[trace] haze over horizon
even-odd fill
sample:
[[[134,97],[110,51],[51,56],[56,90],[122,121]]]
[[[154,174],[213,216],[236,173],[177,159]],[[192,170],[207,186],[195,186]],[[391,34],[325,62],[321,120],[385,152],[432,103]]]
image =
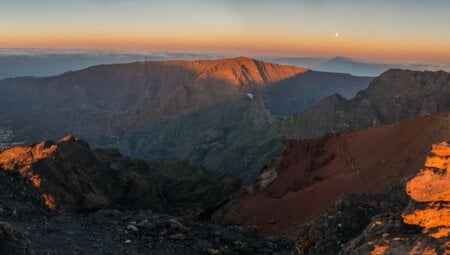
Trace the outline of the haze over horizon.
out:
[[[67,1],[44,0],[39,2],[28,0],[20,0],[1,4],[0,17],[0,48],[101,49],[105,50],[158,51],[201,53],[213,53],[226,55],[304,57],[325,57],[344,56],[373,62],[396,61],[450,62],[450,34],[446,33],[450,19],[448,13],[450,2],[442,0],[425,1],[411,0],[387,1],[361,1],[351,0],[337,1],[325,0],[313,1],[301,0],[297,1],[287,0],[281,4],[277,1],[258,1],[254,0],[240,1],[233,0],[204,1],[200,0],[184,1],[155,1],[93,0]]]

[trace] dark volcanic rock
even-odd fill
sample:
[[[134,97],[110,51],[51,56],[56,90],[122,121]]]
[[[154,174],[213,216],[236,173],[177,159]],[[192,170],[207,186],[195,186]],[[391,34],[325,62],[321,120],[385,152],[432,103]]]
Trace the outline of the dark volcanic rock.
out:
[[[356,194],[346,195],[339,199],[332,208],[330,208],[326,214],[311,222],[305,224],[300,227],[298,239],[299,249],[308,254],[337,254],[347,242],[356,237],[362,232],[371,221],[374,216],[380,214],[399,214],[407,203],[407,198],[406,194],[401,187],[395,187],[389,192],[382,194]],[[305,243],[310,243],[309,247],[301,246]]]
[[[146,210],[132,212],[109,210],[102,210],[93,214],[75,215],[62,215],[49,212],[36,211],[26,217],[22,215],[21,210],[26,210],[27,206],[17,201],[16,215],[10,216],[0,213],[0,220],[8,223],[0,222],[0,254],[88,254],[159,254],[163,255],[194,254],[294,254],[294,245],[292,241],[277,238],[263,239],[238,227],[222,227],[159,214]],[[4,207],[9,206],[8,202],[0,201],[0,206]],[[27,232],[26,237],[22,232]]]
[[[49,208],[67,212],[89,212],[104,208],[133,209],[148,208],[159,212],[184,213],[194,214],[225,199],[240,187],[240,182],[236,179],[226,175],[220,176],[210,174],[203,168],[186,161],[152,161],[134,160],[120,155],[116,150],[91,150],[87,143],[72,136],[67,136],[57,143],[46,141],[30,146],[10,148],[0,152],[0,166],[4,169],[1,174],[21,175],[34,185],[35,190],[24,194],[33,194],[34,198],[38,200],[42,199]],[[14,195],[14,190],[10,193]]]
[[[0,254],[23,255],[33,254],[29,248],[31,242],[26,239],[25,235],[17,230],[12,228],[9,224],[4,222],[0,222]]]
[[[194,221],[188,218],[204,208],[211,210],[240,186],[236,180],[227,176],[210,176],[201,168],[186,161],[163,162],[135,160],[121,156],[116,150],[90,149],[87,143],[70,135],[57,143],[46,141],[31,146],[10,148],[0,152],[0,254],[159,254],[294,254],[294,246],[292,241],[277,238],[265,239],[258,237],[252,228],[234,227],[222,227]],[[170,216],[164,213],[183,215],[183,217]],[[209,217],[203,213],[204,220]]]
[[[400,213],[393,214],[381,214],[374,217],[361,234],[344,245],[339,254],[345,255],[374,254],[386,255],[391,254],[448,254],[450,251],[450,243],[448,238],[444,238],[438,239],[425,235],[421,232],[420,228],[412,225],[405,224]]]

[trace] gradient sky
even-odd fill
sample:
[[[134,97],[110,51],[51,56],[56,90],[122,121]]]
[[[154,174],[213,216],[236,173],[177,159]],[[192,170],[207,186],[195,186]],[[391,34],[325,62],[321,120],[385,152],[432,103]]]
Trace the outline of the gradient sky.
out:
[[[376,61],[413,61],[450,62],[450,0],[247,0],[59,0],[0,0],[0,48],[76,48],[134,50],[201,52],[257,56],[343,56]]]

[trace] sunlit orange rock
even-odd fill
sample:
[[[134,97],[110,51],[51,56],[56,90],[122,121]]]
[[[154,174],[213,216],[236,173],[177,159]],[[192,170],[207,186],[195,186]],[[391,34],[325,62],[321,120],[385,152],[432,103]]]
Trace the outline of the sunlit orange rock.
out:
[[[432,146],[432,153],[438,156],[443,157],[449,157],[450,155],[450,148],[448,143],[446,142],[442,142],[442,143],[435,145]]]
[[[423,245],[419,242],[417,242],[415,246],[414,246],[412,250],[405,254],[410,255],[436,255],[438,254],[434,248],[430,247],[423,247]]]
[[[418,225],[422,227],[424,232],[430,236],[438,239],[443,238],[448,238],[450,231],[450,177],[449,173],[450,151],[450,145],[445,142],[432,146],[432,152],[435,156],[428,157],[425,163],[425,169],[421,171],[406,184],[406,192],[413,200],[403,213],[403,219],[406,224]]]
[[[421,171],[418,175],[409,181],[406,186],[406,191],[411,198],[419,202],[449,201],[450,201],[450,176],[447,171],[438,172],[434,170],[430,169],[426,169]]]
[[[419,225],[427,229],[438,227],[450,227],[450,204],[443,204],[437,205],[427,204],[426,209],[417,209],[413,210],[410,214],[406,214],[403,218],[405,223],[415,225]]]
[[[12,148],[3,150],[0,154],[0,166],[5,170],[9,171],[13,170],[17,170],[23,176],[30,180],[33,185],[38,189],[41,189],[42,181],[41,177],[33,171],[31,165],[36,162],[43,159],[51,157],[53,153],[57,150],[57,145],[50,142],[44,141],[33,146],[17,147]],[[55,200],[53,196],[48,194],[42,194],[42,198],[46,206],[51,209],[56,209],[56,204]]]
[[[41,159],[49,157],[57,149],[56,145],[46,141],[37,144],[33,146],[20,147],[16,147],[4,150],[0,154],[0,164],[5,170],[9,170],[14,169],[18,166],[24,167],[33,163]]]
[[[435,168],[443,170],[447,168],[448,165],[450,160],[446,158],[437,156],[433,156],[435,157],[428,157],[425,163],[425,167],[430,168]]]
[[[98,177],[93,172],[104,166],[103,164],[98,161],[86,142],[70,135],[63,138],[57,143],[46,141],[27,146],[14,147],[0,151],[0,169],[3,171],[14,171],[18,173],[28,180],[36,189],[39,193],[43,204],[50,209],[67,212],[89,210],[93,208],[99,208],[110,202],[104,195],[103,191],[99,188]],[[109,178],[106,174],[102,181]],[[86,173],[94,175],[94,178]]]
[[[439,227],[441,228],[433,229],[432,229],[428,231],[428,235],[432,236],[433,237],[438,239],[441,238],[445,238],[449,236],[450,232],[450,227]],[[450,249],[449,252],[448,254],[450,254]]]
[[[371,255],[381,255],[385,254],[385,253],[389,248],[389,246],[387,245],[380,245],[378,246],[374,246],[376,247],[372,250]]]
[[[48,208],[52,209],[56,209],[57,206],[54,196],[53,196],[49,194],[43,194],[42,197],[44,199],[44,203]]]
[[[308,71],[309,70],[303,68],[269,63],[259,61],[245,57],[237,57],[228,59],[214,60],[184,61],[167,61],[163,63],[175,66],[179,66],[188,69],[197,73],[200,80],[216,79],[219,80],[226,81],[231,84],[238,85],[244,85],[253,84],[260,85],[283,80]]]

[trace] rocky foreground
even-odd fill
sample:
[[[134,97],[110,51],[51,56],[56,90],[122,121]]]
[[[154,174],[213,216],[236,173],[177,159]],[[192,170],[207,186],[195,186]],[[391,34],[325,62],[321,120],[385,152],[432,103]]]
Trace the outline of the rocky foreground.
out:
[[[213,225],[198,223],[182,218],[177,218],[155,213],[149,210],[131,211],[102,210],[92,214],[74,215],[67,215],[54,213],[24,204],[1,199],[0,230],[0,254],[290,254],[293,246],[291,241],[280,239],[263,239],[256,236],[252,230],[236,227],[229,227],[225,228]]]
[[[217,206],[240,187],[240,183],[228,176],[210,176],[202,168],[185,161],[166,162],[134,160],[123,156],[113,150],[91,150],[87,143],[69,135],[57,143],[47,141],[29,146],[0,150],[0,254],[257,254],[291,254],[295,248],[293,242],[283,239],[264,239],[257,236],[255,229],[239,227],[223,227],[194,221],[194,218],[207,217],[208,211]],[[176,217],[168,215],[181,215]]]
[[[448,170],[450,166],[450,146],[446,142],[432,146],[432,156],[426,157],[417,157],[424,162],[425,168],[406,177],[395,184],[388,190],[379,193],[371,192],[360,192],[342,195],[323,215],[301,225],[296,231],[298,253],[303,254],[313,254],[318,255],[335,254],[348,255],[371,254],[375,255],[388,254],[394,255],[399,254],[450,254],[450,219],[449,200],[450,180]],[[264,186],[264,180],[271,180],[270,171],[264,171],[265,178],[260,178],[256,183],[260,186],[253,186],[251,192]],[[303,205],[303,210],[309,210],[311,206]],[[278,222],[274,221],[268,223],[276,227]],[[314,194],[323,194],[327,190],[321,190]],[[285,201],[290,198],[285,196],[279,199]],[[272,214],[274,219],[278,219],[279,214]],[[290,204],[300,201],[290,199]],[[322,153],[323,158],[328,158],[326,153]],[[382,175],[382,170],[378,170],[379,174]],[[377,183],[374,178],[372,185]],[[322,147],[314,147],[318,150]],[[409,150],[403,149],[403,153]]]
[[[393,186],[405,184],[405,180],[409,179],[423,167],[425,160],[431,149],[431,144],[436,144],[448,139],[450,132],[450,115],[443,113],[391,125],[311,139],[293,140],[285,140],[283,152],[279,158],[264,168],[252,188],[248,193],[233,200],[225,210],[221,210],[222,214],[217,213],[218,222],[225,224],[257,226],[260,234],[268,236],[284,235],[295,237],[299,226],[312,220],[326,213],[327,209],[331,207],[345,194],[386,193],[386,197],[390,197],[390,191]],[[405,203],[401,209],[407,206]]]
[[[326,215],[304,225],[300,228],[299,243],[303,253],[308,254],[338,254],[347,255],[370,254],[376,255],[389,254],[450,254],[450,225],[449,193],[450,181],[448,173],[450,158],[450,147],[446,142],[433,146],[432,150],[433,156],[427,158],[424,169],[407,182],[404,188],[395,188],[385,194],[373,195],[357,195],[347,196],[337,202]]]
[[[46,141],[32,145],[0,150],[0,254],[324,254],[450,254],[449,193],[449,178],[450,146],[445,142],[432,147],[433,156],[427,158],[425,168],[407,181],[383,193],[372,193],[347,194],[341,197],[323,215],[299,227],[296,241],[280,238],[260,238],[257,228],[251,227],[214,225],[201,221],[213,217],[224,205],[229,206],[230,195],[239,191],[240,183],[227,175],[219,176],[210,175],[206,170],[186,161],[147,161],[130,159],[113,150],[92,150],[87,143],[72,136],[67,136],[57,143]]]

